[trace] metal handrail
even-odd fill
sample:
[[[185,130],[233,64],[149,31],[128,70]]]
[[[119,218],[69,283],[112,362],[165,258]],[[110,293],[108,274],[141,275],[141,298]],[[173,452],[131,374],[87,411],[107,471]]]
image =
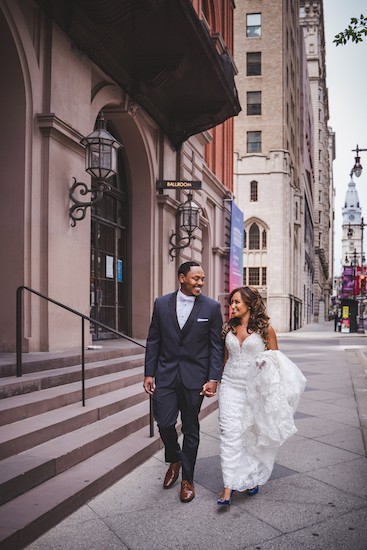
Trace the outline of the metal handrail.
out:
[[[82,320],[81,333],[81,356],[82,378],[82,405],[85,406],[85,344],[84,323],[86,320],[94,324],[106,329],[114,334],[131,342],[145,349],[146,346],[118,331],[76,310],[41,293],[29,287],[23,285],[18,287],[16,291],[16,377],[22,377],[22,351],[23,329],[23,309],[22,294],[24,289],[31,293],[70,312],[75,315],[79,316]],[[152,400],[150,395],[150,436],[154,437],[154,424],[152,406]]]

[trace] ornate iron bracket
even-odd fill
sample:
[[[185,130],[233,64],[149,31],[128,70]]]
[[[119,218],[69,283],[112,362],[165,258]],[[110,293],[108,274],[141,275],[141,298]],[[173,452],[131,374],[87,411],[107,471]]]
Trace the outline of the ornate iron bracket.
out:
[[[170,261],[173,261],[178,255],[179,251],[189,246],[191,241],[195,239],[194,235],[188,233],[186,236],[182,237],[176,233],[172,230],[169,242],[170,242],[171,248],[169,249]]]
[[[96,189],[89,189],[87,185],[83,182],[78,182],[74,176],[73,178],[74,182],[69,191],[69,197],[73,203],[69,210],[69,215],[72,220],[72,227],[75,227],[77,221],[84,219],[86,215],[86,209],[98,203],[102,200],[104,192],[110,190],[111,186],[104,181],[98,182]],[[91,201],[82,201],[77,197],[89,195],[87,194],[91,193]]]

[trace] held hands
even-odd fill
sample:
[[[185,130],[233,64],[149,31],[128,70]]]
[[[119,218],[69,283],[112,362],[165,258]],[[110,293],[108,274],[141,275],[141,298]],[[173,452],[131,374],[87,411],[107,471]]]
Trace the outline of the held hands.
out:
[[[217,382],[213,381],[208,381],[203,385],[202,390],[199,395],[203,395],[207,397],[212,397],[216,395],[217,386]]]
[[[151,395],[153,395],[154,391],[154,381],[153,377],[149,376],[146,376],[144,379],[143,385],[145,392]]]

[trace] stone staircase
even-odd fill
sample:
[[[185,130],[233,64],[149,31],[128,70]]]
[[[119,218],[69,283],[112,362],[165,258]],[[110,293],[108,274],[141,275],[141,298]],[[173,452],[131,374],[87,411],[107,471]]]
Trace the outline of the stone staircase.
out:
[[[156,427],[153,438],[149,433],[149,398],[142,389],[144,348],[126,342],[119,347],[86,352],[86,406],[82,407],[80,356],[71,353],[51,358],[26,358],[21,379],[15,377],[15,364],[0,364],[0,549],[21,549],[97,494],[125,475],[156,452],[161,446]],[[216,401],[204,400],[202,417],[216,408]]]

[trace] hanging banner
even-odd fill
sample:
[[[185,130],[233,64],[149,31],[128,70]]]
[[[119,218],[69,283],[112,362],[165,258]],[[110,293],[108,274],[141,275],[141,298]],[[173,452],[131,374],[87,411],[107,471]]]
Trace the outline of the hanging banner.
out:
[[[244,217],[243,213],[233,201],[231,203],[231,218],[230,241],[230,250],[229,273],[229,282],[230,292],[235,288],[243,286],[243,258],[244,236]]]

